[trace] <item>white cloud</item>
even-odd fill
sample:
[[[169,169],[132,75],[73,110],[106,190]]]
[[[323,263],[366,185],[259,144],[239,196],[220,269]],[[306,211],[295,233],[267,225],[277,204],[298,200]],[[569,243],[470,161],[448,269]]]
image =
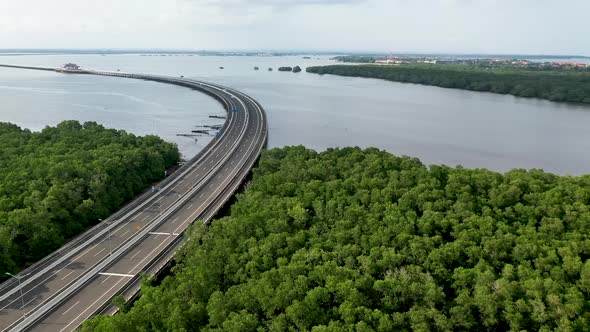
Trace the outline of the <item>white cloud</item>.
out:
[[[32,0],[1,0],[0,5],[0,48],[169,48],[192,49],[303,49],[408,52],[456,52],[521,53],[573,53],[590,54],[590,45],[584,36],[586,31],[590,31],[590,22],[584,14],[590,12],[590,1],[580,0],[549,1],[544,0],[261,0]]]

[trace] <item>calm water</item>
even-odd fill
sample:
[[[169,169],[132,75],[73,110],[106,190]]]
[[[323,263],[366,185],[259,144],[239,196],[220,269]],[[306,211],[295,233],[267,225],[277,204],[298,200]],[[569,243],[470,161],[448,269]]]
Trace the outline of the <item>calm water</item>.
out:
[[[310,61],[299,57],[233,57],[112,55],[108,56],[78,55],[74,56],[0,56],[0,63],[56,66],[68,62],[75,62],[87,68],[186,76],[207,80],[235,87],[255,97],[267,110],[270,128],[269,147],[301,144],[318,150],[339,146],[375,146],[399,155],[417,156],[426,164],[441,163],[453,166],[460,164],[466,167],[483,167],[504,171],[514,168],[539,168],[562,174],[590,174],[590,106],[565,104],[507,96],[364,79],[277,72],[276,67],[284,65],[306,66],[332,63],[329,59],[313,57]],[[187,158],[192,156],[207,143],[207,139],[193,140],[175,135],[189,132],[198,125],[220,123],[207,115],[222,114],[222,108],[212,99],[187,89],[154,83],[114,78],[68,75],[20,70],[0,69],[0,121],[9,121],[34,130],[66,119],[93,120],[141,135],[154,132],[169,140],[177,142]],[[253,66],[260,66],[260,71],[254,71]],[[268,66],[276,69],[271,72],[267,71]]]

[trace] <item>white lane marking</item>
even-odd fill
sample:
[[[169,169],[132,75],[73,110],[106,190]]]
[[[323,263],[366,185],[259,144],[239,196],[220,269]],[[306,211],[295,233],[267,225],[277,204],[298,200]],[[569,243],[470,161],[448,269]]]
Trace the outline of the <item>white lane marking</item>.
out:
[[[121,235],[121,237],[122,237],[129,233],[131,231],[127,230],[126,232]]]
[[[146,215],[141,221],[142,222],[146,220],[149,216],[150,215]],[[148,210],[144,211],[145,212]]]
[[[68,277],[77,270],[73,270],[67,274],[63,277],[62,276],[61,280],[64,280]]]
[[[122,281],[126,279],[122,278],[105,292],[81,313],[72,320],[62,329],[59,331],[61,332],[65,331],[71,325],[79,319],[84,313],[90,309],[99,301],[104,297],[114,288]]]
[[[111,233],[115,234],[122,230],[125,226],[126,227],[129,223],[134,221],[135,220],[131,219],[130,220],[122,225],[114,231]],[[108,237],[108,232],[107,235]]]
[[[191,203],[186,209],[188,210],[189,209],[193,206],[193,203]]]
[[[108,277],[104,279],[101,283],[101,284],[105,283],[108,279],[110,279],[111,276],[108,276]]]
[[[23,293],[23,295],[25,295],[29,293],[35,289],[37,287],[43,284],[54,276],[58,274],[65,269],[75,261],[83,256],[89,252],[93,249],[98,245],[98,243],[88,249],[83,253],[78,256],[71,262],[67,264],[63,267],[50,275],[42,281],[30,289]],[[0,309],[0,311],[4,310],[5,309],[13,303],[20,299],[20,297],[16,297],[16,298]]]
[[[67,310],[62,313],[62,316],[65,315],[76,306],[81,302],[79,301],[78,301]]]
[[[204,196],[204,192],[202,192],[199,196],[199,198],[202,198]]]
[[[24,307],[26,307],[38,298],[36,297],[34,297],[34,298],[25,303]]]
[[[82,257],[92,250],[97,246],[98,246],[98,243],[94,245],[88,249],[83,253],[73,259],[73,261],[75,261]],[[62,270],[60,270],[55,273],[57,273]],[[66,266],[67,268],[67,265]]]
[[[132,274],[135,269],[140,265],[147,259],[157,250],[159,250],[161,246],[167,242],[167,239],[170,239],[170,237],[166,238],[163,241],[147,255],[137,264],[130,270],[129,274]]]
[[[140,253],[141,253],[142,250],[140,250],[132,256],[131,259],[133,259]]]
[[[180,217],[176,217],[172,222],[173,223],[175,223],[179,218]]]
[[[127,274],[114,273],[106,272],[101,272],[97,273],[100,275],[111,276],[124,277],[133,278],[134,276],[135,275]]]
[[[99,254],[106,250],[106,248],[104,248],[98,252],[93,256],[95,257],[99,255]]]
[[[167,236],[171,235],[171,233],[161,232],[150,232],[147,234],[154,235],[169,235]]]

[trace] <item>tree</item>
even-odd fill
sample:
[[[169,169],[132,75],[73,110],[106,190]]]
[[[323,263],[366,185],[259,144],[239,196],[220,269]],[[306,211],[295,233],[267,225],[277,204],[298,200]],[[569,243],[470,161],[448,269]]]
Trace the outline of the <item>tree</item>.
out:
[[[30,132],[12,124],[0,123],[0,142],[3,147],[0,151],[0,275],[3,280],[6,272],[15,273],[60,247],[65,241],[91,226],[114,211],[148,186],[162,177],[164,169],[177,163],[180,157],[177,147],[154,136],[138,137],[128,133],[105,128],[94,122],[65,121],[54,127],[47,127],[40,132]]]
[[[377,149],[341,148],[318,153],[300,146],[264,151],[248,189],[238,196],[230,215],[214,220],[209,228],[195,227],[177,257],[173,275],[166,278],[160,286],[142,285],[142,296],[129,312],[109,317],[99,316],[84,324],[83,331],[137,330],[341,331],[346,330],[379,331],[415,330],[424,331],[586,330],[590,323],[590,206],[590,176],[562,177],[538,171],[516,170],[501,174],[482,169],[473,170],[443,166],[425,166],[415,158],[395,156]]]

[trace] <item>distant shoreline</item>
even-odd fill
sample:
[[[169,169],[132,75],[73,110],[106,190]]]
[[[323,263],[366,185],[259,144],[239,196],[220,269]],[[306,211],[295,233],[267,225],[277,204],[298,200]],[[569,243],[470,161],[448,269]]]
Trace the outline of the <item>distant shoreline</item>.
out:
[[[368,52],[364,53],[360,52],[324,51],[295,50],[289,51],[223,51],[158,49],[24,49],[10,48],[8,49],[0,49],[0,56],[37,55],[117,55],[166,54],[179,55],[183,54],[221,56],[285,56],[308,55],[324,55],[328,56],[339,55],[372,56],[386,56],[392,54],[399,56],[422,57],[426,56],[431,57],[464,58],[516,58],[539,59],[590,59],[590,56],[566,54],[562,55],[552,54],[523,54],[463,53],[390,53]]]
[[[590,75],[586,72],[544,71],[533,71],[511,68],[503,68],[492,70],[465,65],[385,65],[364,64],[360,65],[339,65],[317,66],[307,67],[306,72],[322,75],[326,74],[353,77],[371,78],[403,83],[410,83],[456,89],[512,95],[519,97],[544,99],[555,102],[564,102],[586,104],[590,104]]]

